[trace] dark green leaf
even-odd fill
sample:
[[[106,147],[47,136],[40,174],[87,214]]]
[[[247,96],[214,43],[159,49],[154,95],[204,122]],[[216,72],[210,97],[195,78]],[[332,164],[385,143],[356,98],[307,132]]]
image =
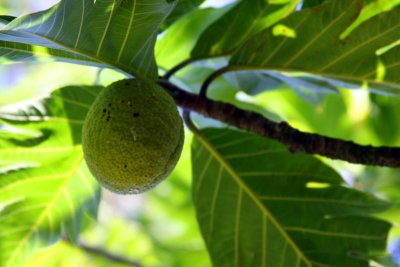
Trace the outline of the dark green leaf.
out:
[[[324,0],[304,0],[302,4],[302,8],[307,8],[322,4],[322,3],[326,1]]]
[[[366,2],[365,0],[365,5],[361,12],[359,16],[356,20],[343,34],[345,36],[349,33],[354,29],[365,21],[380,13],[388,11],[392,9],[396,6],[400,4],[400,0],[367,0]]]
[[[50,97],[30,103],[2,108],[0,112],[0,243],[0,265],[6,267],[20,266],[35,249],[50,244],[59,238],[62,233],[75,240],[80,230],[83,214],[88,213],[95,217],[99,198],[99,187],[91,175],[85,164],[81,147],[81,129],[85,115],[101,87],[74,86],[63,88],[54,92]]]
[[[0,25],[3,26],[5,24],[7,24],[16,18],[17,17],[6,15],[0,15]]]
[[[331,169],[313,157],[301,154],[294,155],[288,152],[284,146],[278,143],[252,134],[230,130],[207,129],[198,134],[192,145],[193,177],[193,196],[201,229],[215,266],[272,266],[276,267],[293,266],[368,266],[368,260],[373,253],[384,251],[387,233],[390,227],[387,222],[371,217],[370,214],[382,211],[390,207],[387,203],[372,196],[343,186],[341,177]]]
[[[266,0],[248,0],[244,1],[241,1],[220,18],[207,28],[200,37],[191,54],[195,58],[201,58],[213,56],[217,56],[229,54],[235,51],[237,47],[252,35],[273,24],[281,19],[291,13],[300,1],[289,1],[289,3],[275,5]]]

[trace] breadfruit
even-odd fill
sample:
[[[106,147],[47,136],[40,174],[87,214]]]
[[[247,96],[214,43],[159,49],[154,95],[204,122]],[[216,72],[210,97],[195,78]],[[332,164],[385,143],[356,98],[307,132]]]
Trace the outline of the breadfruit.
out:
[[[84,157],[89,169],[100,184],[111,191],[122,194],[135,194],[143,192],[152,188],[168,176],[174,168],[180,156],[184,140],[184,130],[182,121],[173,98],[155,82],[136,79],[126,79],[115,82],[101,91],[90,108],[84,123],[82,133],[82,141]]]

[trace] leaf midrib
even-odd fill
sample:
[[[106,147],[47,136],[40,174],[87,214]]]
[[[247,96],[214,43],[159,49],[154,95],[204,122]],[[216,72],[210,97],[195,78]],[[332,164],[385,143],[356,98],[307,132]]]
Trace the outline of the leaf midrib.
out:
[[[305,45],[292,57],[283,65],[285,67],[291,64],[292,63],[303,54],[303,52],[308,50],[318,39],[326,33],[329,32],[330,28],[334,26],[339,21],[340,23],[341,18],[346,15],[348,11],[347,10],[343,10],[343,12],[329,23],[326,27],[324,27],[322,31],[321,31],[315,36]]]
[[[296,201],[307,202],[324,203],[341,204],[350,206],[363,207],[385,207],[389,204],[383,203],[361,203],[350,201],[340,200],[332,198],[326,199],[328,198],[316,197],[307,197],[309,198],[301,197],[293,197],[273,196],[261,196],[260,199],[264,199],[270,201],[277,201],[298,202]]]
[[[228,162],[225,161],[223,157],[218,151],[214,149],[213,145],[207,140],[205,136],[198,131],[194,132],[194,133],[198,139],[203,145],[210,153],[222,166],[231,176],[236,182],[239,186],[254,202],[260,209],[264,215],[264,217],[268,217],[278,230],[284,237],[291,246],[296,252],[299,257],[303,259],[307,266],[312,267],[311,263],[305,256],[300,249],[290,237],[286,232],[284,228],[280,225],[273,215],[268,211],[259,199],[242,180],[235,170],[230,166]]]
[[[64,50],[58,49],[60,51],[64,51],[79,55],[91,59],[100,64],[111,66],[115,67],[128,72],[130,71],[129,66],[119,62],[115,61],[111,61],[101,56],[98,56],[94,53],[89,53],[76,47],[71,46],[61,42],[54,39],[49,38],[46,36],[38,34],[38,33],[25,30],[22,30],[39,38],[41,38],[58,45],[63,48],[64,48]],[[28,45],[33,46],[44,47],[48,49],[53,49],[48,47],[39,45],[31,44]],[[26,44],[27,43],[13,42],[9,42],[12,43]],[[32,51],[27,51],[24,50],[24,52],[28,53]],[[71,57],[70,61],[74,60]],[[8,30],[11,31],[16,31],[14,30]],[[86,62],[90,62],[92,61],[88,61]]]

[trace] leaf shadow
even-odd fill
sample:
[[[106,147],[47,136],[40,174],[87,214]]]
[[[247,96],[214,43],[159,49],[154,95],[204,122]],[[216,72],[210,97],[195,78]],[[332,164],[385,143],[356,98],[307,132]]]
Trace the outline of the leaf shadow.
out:
[[[17,146],[22,147],[32,147],[37,146],[44,142],[50,138],[54,132],[53,130],[49,129],[40,129],[41,135],[26,139],[9,138],[8,141],[12,143]]]

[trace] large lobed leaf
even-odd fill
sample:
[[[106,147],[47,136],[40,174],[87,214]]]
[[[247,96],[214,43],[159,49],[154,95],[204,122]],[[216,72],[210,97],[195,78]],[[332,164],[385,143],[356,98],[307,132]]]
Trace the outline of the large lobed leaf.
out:
[[[63,0],[48,10],[15,19],[0,30],[0,56],[12,61],[28,61],[42,56],[52,59],[57,59],[62,61],[100,66],[114,67],[139,76],[143,76],[153,79],[157,78],[157,70],[153,53],[155,42],[160,25],[175,7],[176,2],[168,3],[164,0],[155,0],[150,2],[145,0],[99,0],[95,1],[79,0]]]
[[[375,253],[384,252],[386,237],[391,224],[375,218],[371,214],[382,211],[388,207],[387,203],[372,196],[343,186],[341,177],[334,171],[311,156],[300,154],[292,155],[279,143],[248,133],[225,129],[206,129],[199,132],[192,145],[193,177],[193,195],[200,227],[215,266],[272,266],[277,267],[310,266],[369,266],[368,261]]]
[[[398,73],[400,69],[399,64],[400,47],[395,47],[386,51],[380,49],[395,43],[400,37],[400,19],[400,9],[395,9],[375,16],[363,22],[346,37],[341,38],[346,29],[352,25],[357,18],[363,6],[363,0],[330,0],[312,8],[308,8],[293,14],[271,29],[266,29],[251,38],[233,55],[230,64],[237,67],[268,69],[287,71],[306,72],[338,79],[344,81],[367,81],[374,89],[385,92],[398,94],[400,81]]]
[[[66,235],[70,240],[75,240],[80,230],[83,217],[86,213],[95,216],[99,199],[99,187],[89,172],[84,162],[81,147],[81,128],[86,114],[100,87],[71,86],[56,91],[48,98],[19,106],[3,107],[0,112],[0,265],[4,267],[20,266],[33,250],[49,244],[57,240],[61,234]]]

